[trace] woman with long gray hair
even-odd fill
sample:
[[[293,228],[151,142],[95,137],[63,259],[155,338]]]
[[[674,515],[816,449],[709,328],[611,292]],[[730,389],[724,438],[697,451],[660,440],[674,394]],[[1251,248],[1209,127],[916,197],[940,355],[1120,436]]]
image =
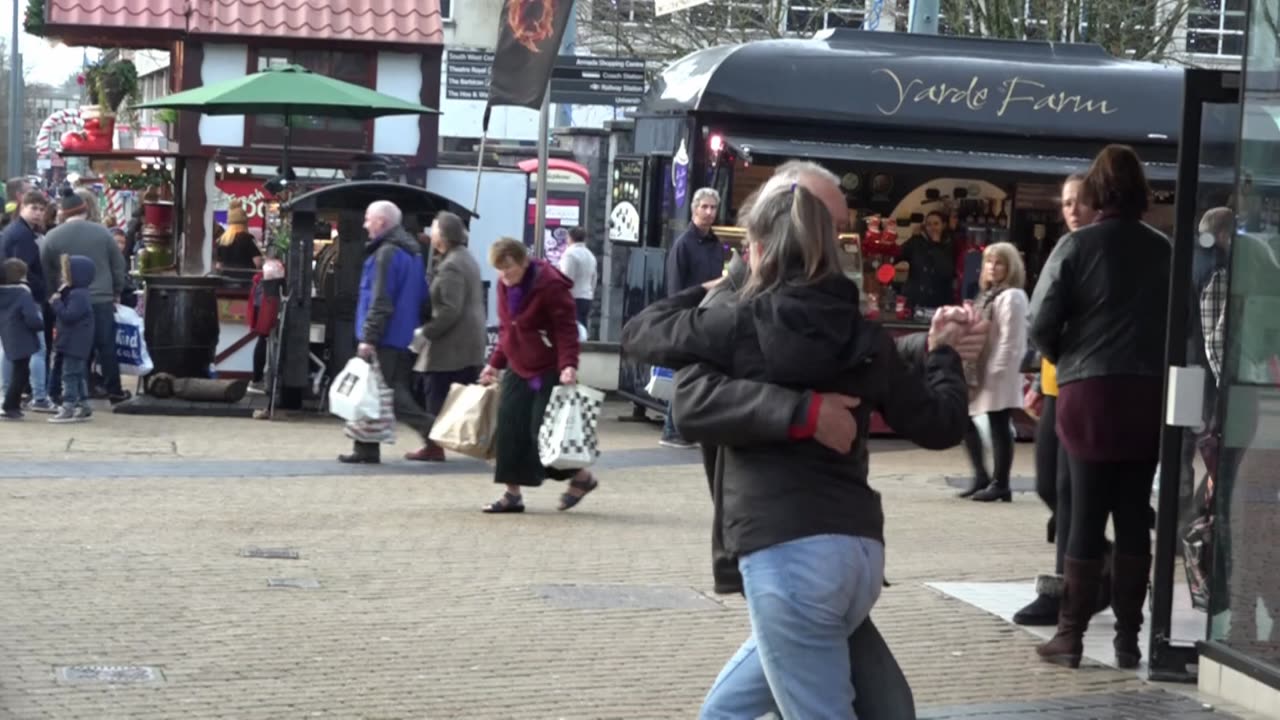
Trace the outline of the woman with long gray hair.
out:
[[[751,272],[735,303],[689,309],[686,293],[652,304],[624,328],[624,353],[672,369],[705,362],[734,377],[813,391],[805,417],[814,424],[826,392],[861,398],[855,410],[859,434],[848,454],[829,449],[802,432],[796,442],[725,447],[723,480],[715,490],[716,513],[727,552],[738,559],[753,632],[713,684],[701,713],[702,718],[755,718],[775,711],[788,718],[855,718],[848,637],[867,617],[881,590],[884,572],[883,517],[879,495],[867,484],[869,413],[878,410],[894,429],[927,447],[944,448],[959,444],[969,419],[960,356],[949,346],[964,325],[935,322],[920,372],[909,369],[889,335],[878,325],[860,320],[858,287],[841,272],[832,216],[818,196],[788,178],[774,178],[761,191],[746,220],[746,252]]]

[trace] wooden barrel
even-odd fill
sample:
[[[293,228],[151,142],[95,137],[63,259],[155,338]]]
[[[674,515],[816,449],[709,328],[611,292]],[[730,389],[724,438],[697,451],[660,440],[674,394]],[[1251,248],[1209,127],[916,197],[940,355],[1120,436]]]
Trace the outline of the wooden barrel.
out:
[[[214,363],[220,332],[216,291],[224,282],[218,277],[150,276],[146,279],[145,320],[145,336],[147,345],[157,373],[166,373],[178,378],[207,378]]]

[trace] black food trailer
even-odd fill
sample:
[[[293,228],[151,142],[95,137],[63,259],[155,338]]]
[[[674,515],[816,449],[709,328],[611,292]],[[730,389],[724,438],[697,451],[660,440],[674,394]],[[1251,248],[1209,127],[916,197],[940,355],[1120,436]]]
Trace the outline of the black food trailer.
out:
[[[994,40],[836,29],[805,39],[770,40],[701,50],[669,65],[653,84],[635,118],[635,154],[646,156],[644,237],[631,259],[642,258],[647,268],[627,273],[644,283],[627,289],[623,320],[665,293],[657,250],[667,249],[687,224],[693,191],[707,185],[721,192],[720,223],[735,224],[737,207],[783,162],[793,159],[815,160],[839,176],[850,209],[841,243],[850,256],[846,269],[863,287],[865,312],[899,333],[925,328],[927,309],[917,314],[893,301],[906,277],[896,249],[919,230],[928,212],[944,212],[957,242],[957,298],[976,293],[974,253],[993,241],[1013,242],[1025,257],[1030,285],[1064,228],[1060,218],[1060,185],[1068,174],[1085,170],[1098,150],[1110,143],[1131,144],[1145,161],[1156,198],[1148,222],[1171,232],[1184,70],[1111,57],[1100,46]],[[661,407],[642,390],[650,370],[623,359],[619,389],[640,405]],[[894,266],[891,281],[883,283],[876,273],[885,263]],[[740,234],[725,226],[726,253]],[[1234,130],[1223,123],[1226,153]],[[1225,201],[1231,177],[1224,177],[1220,190]]]

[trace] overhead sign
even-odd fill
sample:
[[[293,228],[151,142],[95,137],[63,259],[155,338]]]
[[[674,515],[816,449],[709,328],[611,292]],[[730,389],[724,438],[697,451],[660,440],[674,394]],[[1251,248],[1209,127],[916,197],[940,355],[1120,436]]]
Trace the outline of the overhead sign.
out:
[[[596,56],[559,56],[552,71],[550,100],[554,103],[619,107],[636,107],[640,105],[645,91],[645,61],[641,58],[627,58]]]
[[[471,49],[451,49],[446,51],[445,64],[445,95],[446,99],[484,101],[488,99],[489,82],[495,56],[494,51]]]
[[[655,16],[661,16],[701,5],[707,4],[712,0],[655,0]]]

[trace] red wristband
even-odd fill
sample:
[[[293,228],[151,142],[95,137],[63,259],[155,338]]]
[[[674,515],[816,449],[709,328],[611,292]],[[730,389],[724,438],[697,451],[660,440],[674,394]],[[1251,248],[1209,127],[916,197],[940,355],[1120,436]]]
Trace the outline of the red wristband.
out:
[[[816,433],[820,411],[822,404],[822,395],[814,393],[809,405],[804,424],[792,426],[789,430],[789,436],[791,440],[806,440],[812,438]]]

